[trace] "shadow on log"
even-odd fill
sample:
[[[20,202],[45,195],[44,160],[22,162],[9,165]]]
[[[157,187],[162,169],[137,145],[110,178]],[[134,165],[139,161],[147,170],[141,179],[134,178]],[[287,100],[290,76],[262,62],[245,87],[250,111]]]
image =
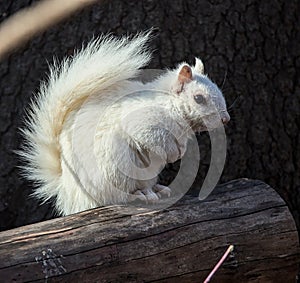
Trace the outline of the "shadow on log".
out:
[[[209,198],[201,202],[195,197],[186,196],[175,205],[162,211],[131,214],[128,207],[114,206],[96,209],[73,215],[31,225],[0,233],[0,277],[3,282],[179,282],[202,282],[230,244],[236,246],[234,251],[213,278],[212,282],[295,282],[299,260],[299,246],[297,232],[293,219],[286,205],[275,191],[267,185],[259,181],[240,179],[218,186]]]

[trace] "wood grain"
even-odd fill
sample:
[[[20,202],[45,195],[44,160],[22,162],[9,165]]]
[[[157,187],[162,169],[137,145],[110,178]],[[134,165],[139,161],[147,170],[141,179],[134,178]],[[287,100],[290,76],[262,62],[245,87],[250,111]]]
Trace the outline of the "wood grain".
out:
[[[0,233],[0,278],[5,278],[5,282],[46,282],[83,282],[202,282],[230,243],[235,246],[234,252],[217,273],[211,282],[295,282],[299,260],[299,248],[297,232],[293,219],[286,205],[275,191],[263,182],[253,180],[239,179],[217,187],[209,198],[200,202],[196,197],[186,196],[175,205],[162,211],[147,212],[144,208],[139,211],[123,206],[113,206],[96,209],[7,231]]]

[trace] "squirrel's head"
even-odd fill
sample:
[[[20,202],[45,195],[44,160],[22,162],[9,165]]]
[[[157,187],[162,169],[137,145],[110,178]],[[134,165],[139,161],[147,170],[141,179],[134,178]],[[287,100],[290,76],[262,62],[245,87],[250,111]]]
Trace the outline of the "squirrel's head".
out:
[[[195,66],[192,67],[185,63],[180,64],[176,73],[176,81],[173,82],[172,89],[173,94],[179,97],[181,102],[180,104],[181,108],[184,112],[185,117],[189,122],[194,131],[202,131],[215,129],[229,122],[230,117],[227,111],[225,100],[221,91],[216,84],[211,81],[204,72],[204,65],[200,59],[196,58]]]

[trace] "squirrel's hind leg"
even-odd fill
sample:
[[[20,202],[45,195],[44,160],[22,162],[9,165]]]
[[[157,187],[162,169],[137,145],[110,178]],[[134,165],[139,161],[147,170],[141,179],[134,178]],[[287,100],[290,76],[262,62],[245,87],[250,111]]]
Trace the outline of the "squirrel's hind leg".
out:
[[[158,184],[157,184],[150,188],[136,190],[132,195],[131,193],[129,201],[134,201],[139,200],[148,204],[149,203],[150,204],[157,203],[162,196],[170,197],[171,193],[171,189],[165,186]]]
[[[151,188],[147,188],[145,189],[139,189],[134,192],[135,193],[130,194],[129,202],[130,201],[134,201],[139,200],[148,204],[153,204],[158,202],[159,198],[158,194],[154,192],[155,191]]]
[[[163,185],[157,184],[155,186],[154,184],[153,190],[159,197],[160,198],[164,196],[169,197],[171,196],[171,189],[168,187]]]

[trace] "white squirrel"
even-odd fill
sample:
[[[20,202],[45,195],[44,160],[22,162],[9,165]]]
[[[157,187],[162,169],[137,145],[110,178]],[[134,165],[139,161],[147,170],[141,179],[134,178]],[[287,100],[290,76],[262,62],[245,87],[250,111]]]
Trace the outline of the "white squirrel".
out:
[[[226,124],[230,118],[223,95],[217,86],[205,75],[202,61],[196,57],[195,67],[182,62],[176,69],[168,71],[151,82],[144,84],[135,79],[143,67],[150,61],[151,55],[147,46],[151,32],[139,34],[133,38],[124,37],[120,39],[108,36],[95,39],[71,58],[65,60],[60,64],[56,64],[51,68],[48,82],[42,83],[39,93],[32,104],[26,122],[26,127],[22,129],[25,139],[25,144],[19,153],[26,163],[23,167],[24,174],[37,185],[34,195],[44,201],[54,198],[56,211],[62,216],[105,205],[126,203],[136,198],[149,202],[158,201],[161,196],[170,194],[170,188],[157,184],[157,175],[167,162],[174,162],[182,157],[185,152],[188,140],[192,132],[210,130]]]

